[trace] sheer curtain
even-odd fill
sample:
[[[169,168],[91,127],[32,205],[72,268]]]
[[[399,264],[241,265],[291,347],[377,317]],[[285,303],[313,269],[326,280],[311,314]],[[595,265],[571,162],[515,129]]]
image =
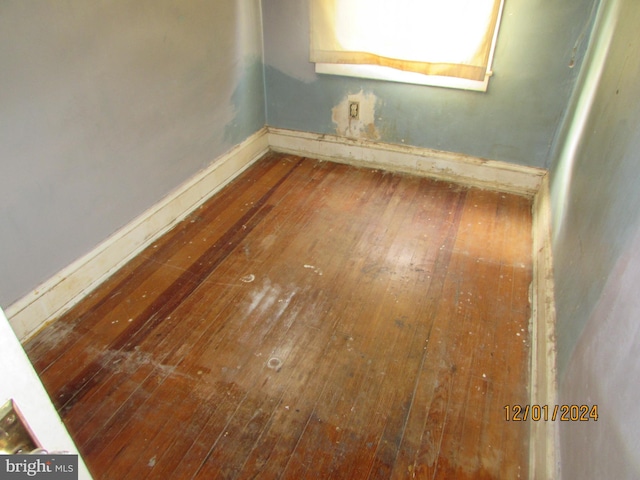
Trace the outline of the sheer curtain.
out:
[[[311,0],[311,61],[318,63],[356,64],[379,65],[429,75],[447,76],[480,81],[485,80],[502,4],[502,0]]]

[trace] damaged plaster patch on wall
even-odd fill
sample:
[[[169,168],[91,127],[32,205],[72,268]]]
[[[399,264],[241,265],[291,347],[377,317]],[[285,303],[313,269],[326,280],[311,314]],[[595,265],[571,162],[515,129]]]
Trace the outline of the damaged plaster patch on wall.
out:
[[[341,102],[332,109],[332,120],[336,127],[336,131],[337,135],[351,138],[376,140],[380,138],[379,133],[375,125],[375,106],[378,98],[372,93],[365,93],[361,90],[360,92],[345,96]],[[350,103],[357,102],[359,106],[358,118],[351,118],[350,113]]]

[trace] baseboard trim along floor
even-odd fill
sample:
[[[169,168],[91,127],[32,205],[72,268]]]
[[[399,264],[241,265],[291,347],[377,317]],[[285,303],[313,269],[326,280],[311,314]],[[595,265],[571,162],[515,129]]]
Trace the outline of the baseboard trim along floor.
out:
[[[390,144],[328,135],[273,128],[269,128],[269,142],[271,150],[319,159],[427,176],[466,185],[531,196],[537,193],[546,174],[546,170],[538,168],[518,165],[461,154],[410,146]]]
[[[6,314],[18,338],[24,342],[46,325],[66,312],[129,260],[160,237],[270,150],[318,159],[425,176],[483,188],[533,197],[533,280],[531,288],[532,321],[531,402],[536,405],[553,405],[557,397],[555,357],[555,314],[552,270],[548,176],[547,170],[428,149],[274,128],[264,128],[215,160],[209,166],[99,245],[90,253],[80,258],[6,309]],[[531,422],[530,478],[555,478],[558,472],[557,443],[557,429],[552,422]]]
[[[6,309],[5,313],[18,338],[23,342],[48,323],[59,317],[99,285],[126,262],[166,232],[256,161],[268,151],[268,138],[266,128],[259,131],[234,148],[214,160],[209,167],[201,171],[121,229],[116,232],[91,251],[62,270]]]
[[[556,320],[551,242],[551,219],[549,185],[549,177],[545,176],[533,204],[532,231],[533,249],[532,253],[533,267],[533,278],[531,288],[531,301],[532,317],[531,321],[532,347],[530,396],[532,405],[546,406],[550,408],[557,403],[557,381],[555,324]],[[531,421],[530,457],[530,479],[559,479],[559,433],[556,423],[551,421]]]

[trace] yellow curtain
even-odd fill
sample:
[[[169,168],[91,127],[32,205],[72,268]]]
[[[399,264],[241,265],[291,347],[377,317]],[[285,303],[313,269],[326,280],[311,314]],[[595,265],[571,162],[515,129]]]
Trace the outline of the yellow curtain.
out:
[[[493,40],[501,10],[501,0],[311,0],[311,61],[319,63],[361,64],[378,65],[430,75],[448,76],[483,81],[487,72]]]

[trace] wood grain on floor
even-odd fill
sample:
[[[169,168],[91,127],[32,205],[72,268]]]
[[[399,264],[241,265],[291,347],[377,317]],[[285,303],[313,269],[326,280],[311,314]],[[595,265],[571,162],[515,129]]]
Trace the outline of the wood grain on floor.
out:
[[[73,309],[24,346],[96,479],[189,478],[383,479],[390,478],[461,479],[526,478],[528,467],[528,428],[525,422],[506,422],[504,405],[527,404],[529,376],[529,285],[531,281],[531,199],[456,185],[450,183],[271,153],[120,270]]]

